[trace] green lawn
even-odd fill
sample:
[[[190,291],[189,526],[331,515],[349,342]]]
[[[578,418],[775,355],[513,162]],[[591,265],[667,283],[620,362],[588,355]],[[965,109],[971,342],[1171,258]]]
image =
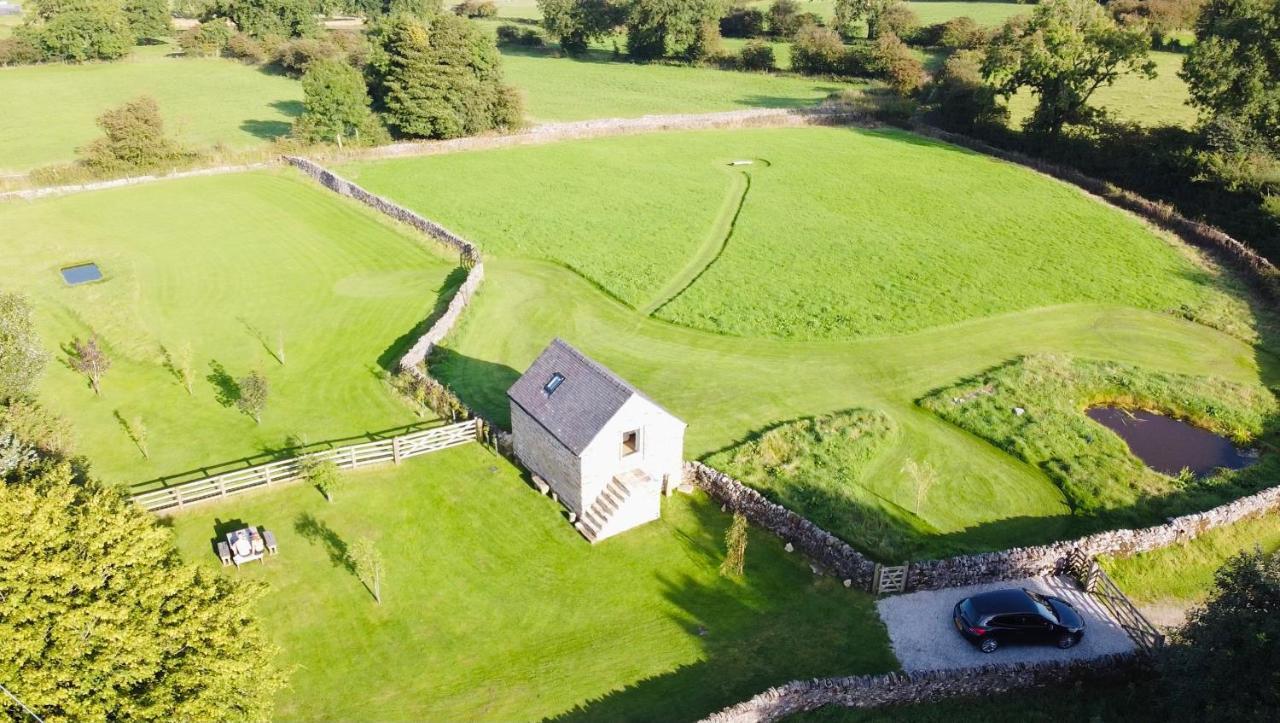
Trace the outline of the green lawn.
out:
[[[34,167],[73,160],[76,149],[100,135],[94,119],[107,109],[144,94],[156,97],[169,131],[184,142],[203,151],[219,143],[230,149],[248,149],[288,132],[292,119],[301,113],[301,87],[296,81],[230,60],[213,58],[195,59],[169,56],[177,49],[169,44],[136,48],[131,57],[118,62],[77,65],[61,64],[0,68],[0,98],[24,100],[8,103],[0,117],[0,172],[28,171]]]
[[[824,129],[791,129],[669,134],[361,164],[344,168],[376,192],[395,197],[478,241],[489,255],[487,283],[458,331],[433,360],[433,368],[470,402],[505,423],[505,389],[554,335],[562,336],[615,369],[690,423],[685,454],[702,458],[780,422],[849,409],[882,411],[898,432],[852,486],[885,513],[887,522],[913,530],[913,556],[1005,547],[1079,533],[1098,521],[1071,515],[1065,496],[1046,474],[917,407],[916,399],[1028,353],[1053,352],[1126,362],[1154,370],[1218,376],[1247,383],[1272,378],[1273,365],[1237,338],[1163,312],[1183,297],[1221,302],[1231,318],[1250,314],[1212,270],[1126,216],[1059,184],[1014,167],[903,134]],[[772,167],[752,166],[752,185],[726,252],[690,289],[696,291],[725,263],[757,271],[736,285],[718,282],[699,321],[703,326],[775,318],[818,318],[836,326],[857,318],[881,332],[855,340],[799,341],[767,338],[777,327],[757,322],[743,339],[682,327],[637,313],[717,242],[738,187],[725,159],[769,157]],[[941,479],[915,514],[915,494],[902,469],[905,460],[929,462]],[[938,202],[949,193],[966,200],[962,205]],[[502,199],[503,213],[493,213],[493,199]],[[811,299],[833,294],[819,307]]]
[[[291,436],[311,444],[421,421],[378,378],[381,369],[390,367],[412,329],[431,313],[447,286],[457,282],[453,260],[355,203],[342,200],[296,174],[281,171],[189,179],[33,202],[0,203],[0,274],[5,289],[25,293],[33,302],[43,343],[53,356],[41,384],[40,399],[72,422],[79,450],[91,459],[98,474],[111,482],[132,483],[283,448]],[[268,377],[271,397],[261,424],[218,402],[217,364],[234,378],[258,368]],[[98,399],[82,377],[67,368],[61,346],[96,331],[113,361]],[[57,273],[63,265],[95,260],[106,274],[105,282],[70,288]],[[176,355],[189,344],[195,381],[191,396],[165,366],[163,348]],[[150,459],[144,459],[114,415],[141,418],[149,431]],[[276,359],[279,336],[284,338],[284,364]]]
[[[292,670],[291,687],[280,698],[275,717],[287,720],[529,720],[560,716],[586,720],[691,720],[793,678],[888,671],[897,666],[869,596],[812,574],[803,558],[783,552],[780,540],[752,530],[743,580],[718,575],[727,516],[704,498],[679,495],[664,502],[663,519],[593,547],[574,531],[551,500],[538,496],[509,464],[476,444],[406,463],[403,467],[360,473],[332,506],[314,490],[301,485],[180,514],[173,523],[183,557],[217,569],[210,542],[216,533],[246,523],[276,531],[280,555],[226,574],[269,584],[259,615],[282,649],[281,667]],[[361,536],[374,539],[385,559],[384,602],[379,606],[339,559]]]
[[[1185,83],[1177,76],[1185,55],[1176,53],[1153,51],[1150,55],[1157,67],[1157,77],[1151,80],[1131,75],[1122,77],[1115,85],[1099,89],[1090,103],[1108,111],[1119,119],[1149,125],[1175,125],[1189,127],[1196,121],[1196,112],[1188,103],[1188,93]],[[1035,96],[1025,91],[1012,98],[1009,105],[1011,122],[1017,124],[1030,116],[1034,109]]]
[[[809,339],[861,337],[909,332],[981,317],[1066,303],[1103,302],[1161,311],[1187,304],[1194,308],[1221,306],[1222,295],[1187,256],[1124,214],[1013,165],[902,132],[812,128],[648,135],[355,165],[346,169],[375,192],[391,195],[475,239],[493,254],[549,259],[567,265],[634,308],[657,309],[657,317],[687,326],[736,335]],[[694,284],[671,299],[671,280],[688,277],[701,271]],[[750,187],[739,212],[737,180],[747,174]],[[752,166],[729,167],[728,160],[763,159]],[[502,198],[502,214],[484,210]],[[546,179],[554,179],[555,193],[545,193]],[[955,204],[938,203],[944,196],[963,200]]]

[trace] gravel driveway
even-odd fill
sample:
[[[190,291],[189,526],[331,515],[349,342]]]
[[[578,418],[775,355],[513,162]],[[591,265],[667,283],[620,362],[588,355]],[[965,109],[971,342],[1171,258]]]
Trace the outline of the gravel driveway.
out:
[[[1030,578],[934,591],[923,591],[883,598],[877,601],[878,612],[887,626],[892,648],[905,671],[973,667],[995,663],[1022,662],[1069,659],[1083,659],[1132,650],[1135,646],[1130,638],[1098,603],[1077,588],[1071,578]],[[1075,606],[1085,619],[1085,634],[1080,643],[1066,651],[1050,645],[1005,645],[993,654],[983,654],[954,629],[951,612],[958,601],[973,594],[1010,587],[1031,589],[1063,599]]]

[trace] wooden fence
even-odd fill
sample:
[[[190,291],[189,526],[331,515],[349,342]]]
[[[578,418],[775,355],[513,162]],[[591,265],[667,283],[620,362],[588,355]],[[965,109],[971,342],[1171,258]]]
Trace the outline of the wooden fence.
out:
[[[276,461],[167,488],[135,494],[132,499],[151,512],[167,512],[184,509],[193,504],[221,499],[263,487],[269,487],[300,480],[303,459],[331,460],[341,469],[356,469],[384,463],[398,463],[404,459],[461,445],[479,439],[482,422],[476,418],[447,426],[376,441],[320,451],[299,457]]]
[[[1067,557],[1067,568],[1081,583],[1086,593],[1092,596],[1109,611],[1116,621],[1143,651],[1148,653],[1163,647],[1165,643],[1165,637],[1141,612],[1105,572],[1096,560],[1087,556],[1075,548]]]

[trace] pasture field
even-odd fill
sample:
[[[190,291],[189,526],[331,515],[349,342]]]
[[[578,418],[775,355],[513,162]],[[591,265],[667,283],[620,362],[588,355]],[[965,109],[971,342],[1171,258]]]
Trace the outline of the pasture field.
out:
[[[378,376],[392,366],[409,336],[459,280],[454,260],[353,202],[346,202],[291,172],[258,172],[171,181],[39,201],[0,203],[0,274],[6,289],[26,294],[35,308],[39,335],[51,357],[39,391],[40,400],[70,421],[80,451],[89,457],[97,474],[113,483],[134,483],[218,463],[269,454],[296,443],[317,443],[422,422]],[[64,345],[96,333],[113,361],[96,398],[85,379],[67,367]],[[256,370],[265,374],[271,396],[260,425],[230,404],[234,380]],[[58,275],[61,266],[86,261],[98,262],[106,278],[101,282],[69,288]],[[147,459],[122,424],[137,418],[147,427]],[[190,395],[173,369],[189,347],[193,382]]]
[[[854,409],[884,413],[896,432],[831,505],[882,515],[886,527],[905,531],[894,555],[929,556],[1055,539],[1105,524],[1101,516],[1073,515],[1067,498],[1047,474],[920,408],[917,399],[1029,353],[1061,353],[1122,362],[1153,370],[1218,377],[1248,384],[1271,378],[1275,367],[1240,338],[1168,313],[1187,303],[1247,325],[1250,311],[1213,267],[1116,210],[1027,171],[904,134],[827,129],[785,129],[666,134],[350,165],[343,170],[374,191],[396,198],[475,240],[488,252],[486,285],[458,331],[432,359],[432,368],[469,402],[500,423],[507,422],[505,389],[553,336],[560,335],[623,375],[690,423],[685,454],[704,458],[783,422]],[[751,166],[751,183],[727,248],[699,277],[709,243],[714,251],[743,185],[725,161],[743,157],[768,158],[772,164]],[[685,307],[700,329],[672,325],[664,307],[653,317],[644,313],[679,280],[695,281],[678,298],[708,299],[707,308]],[[777,320],[813,317],[846,338],[779,339]],[[920,505],[903,467],[910,460],[936,468],[940,480]],[[692,298],[728,262],[758,271]],[[716,333],[728,319],[753,321],[735,336]],[[960,207],[936,202],[947,193],[966,199]],[[821,306],[810,299],[833,293]]]
[[[1223,293],[1187,255],[1121,212],[1088,199],[1071,187],[1037,178],[1022,168],[903,132],[812,128],[644,135],[487,152],[392,160],[347,167],[357,181],[443,221],[498,255],[540,258],[567,265],[627,304],[685,326],[734,335],[810,339],[839,339],[911,332],[975,318],[1066,303],[1099,302],[1163,311],[1187,304],[1196,309],[1223,306]],[[501,213],[477,211],[491,199],[506,199]],[[709,266],[689,264],[707,250],[720,253]],[[685,290],[671,284],[692,272],[702,274]],[[758,159],[752,166],[729,167],[733,159]],[[939,204],[943,195],[965,199],[961,204]],[[469,184],[441,183],[445,178],[469,178]]]
[[[74,160],[75,150],[101,135],[94,121],[104,111],[143,94],[156,98],[169,133],[199,151],[219,144],[233,150],[251,149],[288,132],[293,119],[302,112],[300,84],[289,78],[227,59],[170,57],[177,50],[174,44],[136,47],[132,55],[122,61],[78,65],[60,64],[0,68],[0,98],[22,102],[6,102],[0,117],[0,172],[25,172],[37,167]]]
[[[741,580],[718,575],[728,517],[703,496],[677,495],[663,502],[663,519],[591,547],[564,521],[560,506],[538,495],[506,461],[475,444],[379,471],[359,472],[331,505],[315,489],[297,486],[185,512],[172,520],[183,557],[217,569],[211,541],[217,534],[247,523],[275,531],[281,554],[225,574],[270,585],[260,605],[261,620],[283,650],[279,667],[294,671],[275,711],[279,719],[477,720],[692,720],[784,681],[805,677],[886,671],[897,667],[869,594],[844,589],[836,579],[814,576],[801,556],[785,554],[779,539],[752,529]],[[381,606],[340,561],[361,536],[374,539],[386,562]]]

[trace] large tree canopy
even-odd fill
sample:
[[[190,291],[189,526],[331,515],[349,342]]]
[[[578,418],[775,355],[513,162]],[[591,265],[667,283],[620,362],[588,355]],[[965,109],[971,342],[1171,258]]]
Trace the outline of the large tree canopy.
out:
[[[293,135],[304,142],[367,145],[375,144],[385,139],[387,133],[370,109],[370,101],[362,73],[348,63],[332,59],[320,59],[310,64],[302,79],[305,111],[294,124]]]
[[[563,49],[570,53],[580,53],[586,50],[590,42],[604,38],[624,22],[627,15],[627,0],[537,0],[538,7],[543,17],[543,25],[550,36],[558,41]]]
[[[127,54],[135,39],[127,17],[118,0],[33,0],[26,4],[26,21],[14,34],[31,44],[43,59],[74,62],[117,59]]]
[[[315,0],[212,0],[201,15],[201,20],[206,21],[218,18],[229,18],[239,30],[253,37],[262,38],[270,36],[289,37],[311,36],[317,33],[320,27],[315,16],[317,9]]]
[[[1257,136],[1270,144],[1273,151],[1280,151],[1280,0],[1210,0],[1203,9],[1196,26],[1197,42],[1186,59],[1181,75],[1187,83],[1192,102],[1206,119],[1224,118],[1250,127]]]
[[[640,59],[657,59],[668,55],[699,56],[705,53],[710,35],[719,35],[719,21],[725,11],[719,0],[633,0],[626,20],[628,54]]]
[[[1256,552],[1231,558],[1216,574],[1214,589],[1205,605],[1193,611],[1186,625],[1175,635],[1167,651],[1157,659],[1162,675],[1167,710],[1176,720],[1258,721],[1272,719],[1280,708],[1280,555]]]
[[[238,720],[266,718],[284,676],[274,669],[274,652],[252,619],[256,592],[225,577],[179,561],[169,533],[148,514],[123,498],[118,490],[76,478],[68,463],[40,462],[0,484],[0,639],[0,679],[30,707],[47,720]]]
[[[1089,99],[1098,88],[1113,84],[1120,76],[1132,73],[1154,78],[1154,65],[1148,57],[1148,37],[1141,29],[1120,27],[1103,7],[1092,0],[1047,0],[1037,6],[1029,18],[1018,16],[1007,22],[989,46],[983,66],[984,75],[1006,98],[1026,86],[1037,95],[1037,107],[1027,126],[1031,130],[1056,135],[1065,123],[1087,120],[1095,111],[1088,106]]]

